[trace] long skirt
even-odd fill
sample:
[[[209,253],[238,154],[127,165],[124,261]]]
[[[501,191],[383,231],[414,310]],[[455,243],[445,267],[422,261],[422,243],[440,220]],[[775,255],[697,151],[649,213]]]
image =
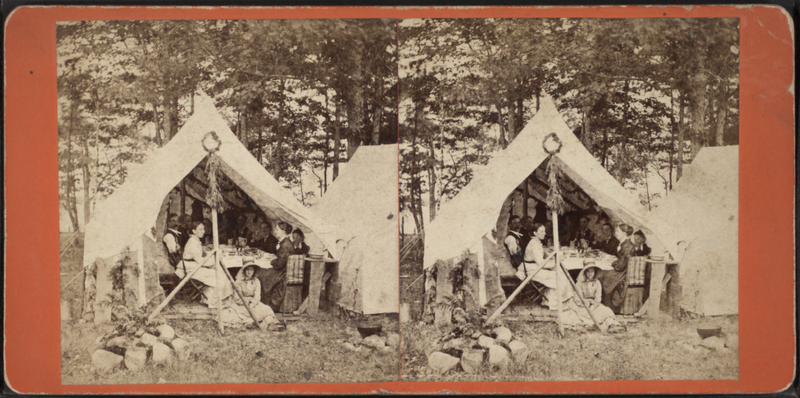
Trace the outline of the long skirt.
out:
[[[627,292],[627,271],[619,272],[612,270],[601,270],[598,274],[597,279],[601,282],[603,291],[602,300],[602,304],[610,308],[615,313],[621,313],[622,307],[624,303]]]
[[[555,309],[555,304],[559,297],[562,303],[572,298],[574,292],[566,275],[562,272],[558,272],[554,269],[542,269],[535,274],[532,280],[540,283],[546,287],[544,294],[545,299],[542,305],[551,309]],[[518,269],[516,275],[520,280],[524,280],[529,273],[535,272],[540,267],[534,263],[522,263]],[[560,291],[558,295],[556,293],[556,277],[558,280]]]
[[[261,298],[261,302],[271,307],[273,311],[279,311],[285,294],[285,270],[278,271],[273,268],[269,268],[265,269],[261,269],[256,276],[260,280],[262,291]]]
[[[224,324],[235,327],[254,323],[253,319],[243,305],[236,304],[232,299],[226,300],[226,305],[221,314],[222,320]],[[267,325],[273,323],[279,323],[270,307],[260,302],[255,302],[249,297],[251,311],[255,317],[259,322]]]
[[[214,269],[202,267],[192,276],[192,279],[200,282],[205,286],[202,290],[203,299],[200,301],[210,307],[208,308],[217,308],[217,294],[220,301],[224,300],[232,295],[232,289],[231,285],[223,271],[219,268]],[[179,265],[176,271],[176,275],[182,279],[188,274],[192,274],[193,270],[199,267],[196,262],[185,262],[186,273],[184,273],[183,266]],[[217,287],[217,280],[221,281],[221,286]]]
[[[570,302],[563,314],[562,320],[566,326],[578,326],[582,325],[586,326],[593,325],[594,323],[586,308],[578,306],[574,301],[570,301]],[[591,310],[597,322],[603,325],[607,328],[613,325],[619,325],[619,323],[611,309],[601,304]]]

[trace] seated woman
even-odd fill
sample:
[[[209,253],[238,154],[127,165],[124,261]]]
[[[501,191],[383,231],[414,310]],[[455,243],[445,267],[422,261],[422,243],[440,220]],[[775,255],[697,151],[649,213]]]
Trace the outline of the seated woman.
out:
[[[296,229],[292,232],[293,244],[293,255],[308,255],[310,248],[307,244],[304,243],[304,233],[300,229]]]
[[[273,229],[273,234],[279,241],[276,255],[277,259],[272,260],[272,268],[266,269],[262,269],[257,273],[257,277],[261,283],[262,291],[261,301],[266,304],[272,307],[273,311],[279,311],[283,300],[285,273],[288,259],[294,250],[289,235],[292,231],[292,226],[284,222],[278,222]]]
[[[564,273],[555,269],[555,262],[551,260],[545,263],[545,254],[542,242],[546,235],[546,229],[544,225],[537,222],[534,226],[534,234],[526,249],[523,262],[517,270],[516,276],[521,280],[526,279],[529,274],[536,272],[532,280],[540,283],[546,287],[544,294],[543,306],[553,309],[556,301],[560,299],[563,302],[570,299],[573,294],[569,281]],[[560,295],[556,296],[556,278],[559,278]]]
[[[217,308],[218,299],[223,300],[232,294],[231,286],[223,272],[219,267],[215,270],[214,265],[214,261],[210,259],[203,264],[206,256],[201,244],[201,240],[205,234],[205,227],[202,221],[194,221],[191,225],[191,235],[184,248],[183,253],[183,260],[176,270],[176,274],[182,279],[188,275],[193,275],[192,279],[200,282],[206,286],[202,291],[203,297],[202,302],[212,308]],[[217,286],[218,279],[223,286]]]
[[[232,300],[228,301],[228,307],[224,309],[221,315],[224,323],[230,326],[240,326],[254,323],[253,319],[245,306],[249,307],[258,322],[268,325],[273,324],[280,324],[271,308],[260,301],[261,295],[261,285],[259,280],[255,276],[261,268],[254,262],[253,258],[246,257],[243,261],[243,267],[237,275],[235,284],[242,294],[244,301],[235,292],[232,296]]]
[[[634,244],[627,238],[626,231],[618,232],[622,241],[617,252],[617,259],[612,264],[613,270],[601,270],[598,274],[598,279],[602,285],[603,293],[602,304],[610,308],[616,314],[621,312],[627,292],[628,266],[630,260],[634,253]],[[616,230],[621,231],[621,229]]]
[[[616,318],[612,310],[601,303],[602,293],[602,284],[595,278],[600,270],[594,263],[592,259],[585,260],[584,268],[578,277],[578,281],[576,285],[578,293],[585,299],[588,308],[585,307],[582,300],[577,295],[573,297],[564,313],[563,322],[567,325],[573,326],[586,325],[586,326],[594,324],[589,313],[590,310],[596,320],[610,332],[615,333],[624,330]]]

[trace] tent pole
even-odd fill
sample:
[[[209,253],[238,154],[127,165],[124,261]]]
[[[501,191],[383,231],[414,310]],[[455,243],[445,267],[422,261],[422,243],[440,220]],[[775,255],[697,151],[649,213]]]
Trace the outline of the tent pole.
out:
[[[200,264],[201,265],[189,274],[184,277],[179,283],[158,307],[148,316],[147,321],[151,322],[160,312],[177,294],[180,290],[194,275],[201,268],[206,264],[212,255],[216,256],[216,251],[212,251]]]
[[[575,293],[579,298],[589,314],[591,319],[601,332],[601,333],[606,334],[606,329],[598,322],[593,313],[588,309],[590,308],[587,301],[581,294],[577,288],[576,284],[572,279],[568,272],[560,262],[558,266],[561,270],[566,275],[567,279],[570,283]]]
[[[231,284],[234,292],[241,299],[244,306],[247,310],[249,314],[261,331],[266,331],[266,326],[264,325],[257,319],[249,305],[245,299],[238,286],[236,285],[234,280],[232,276],[229,272],[226,267],[220,267],[225,274],[227,278]]]
[[[560,280],[558,271],[556,270],[556,300],[557,322],[557,329],[560,336],[564,336],[564,328],[562,320],[562,312],[561,287],[559,281]],[[555,255],[556,268],[561,268],[560,257],[560,251],[558,231],[558,215],[556,209],[551,210],[553,225],[552,229]]]
[[[498,317],[502,312],[520,292],[533,278],[553,257],[555,253],[544,259],[543,264],[536,269],[535,271],[530,273],[526,278],[506,300],[485,322],[486,326],[492,323],[494,319]]]
[[[219,252],[219,244],[217,212],[216,208],[212,207],[212,222],[213,240],[215,255],[215,267],[216,285],[217,289],[216,296],[218,312],[217,317],[218,326],[220,333],[224,333],[224,327],[221,320],[222,306],[221,299],[222,285],[223,281],[220,280],[219,275],[220,259]]]

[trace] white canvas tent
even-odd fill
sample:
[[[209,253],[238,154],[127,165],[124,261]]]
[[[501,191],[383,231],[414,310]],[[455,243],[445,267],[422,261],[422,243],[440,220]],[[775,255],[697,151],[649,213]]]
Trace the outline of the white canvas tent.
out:
[[[337,244],[342,246],[339,264],[339,280],[341,291],[338,304],[343,308],[365,314],[398,313],[398,282],[399,278],[398,259],[398,154],[396,145],[380,145],[376,146],[361,146],[351,158],[345,171],[338,177],[315,207],[319,217],[336,226]]]
[[[156,242],[149,233],[154,226],[165,199],[172,189],[184,179],[208,154],[202,143],[211,131],[215,132],[221,143],[216,154],[221,160],[219,169],[232,181],[239,186],[270,219],[285,221],[304,231],[307,242],[312,250],[320,252],[327,249],[334,258],[338,258],[332,229],[325,224],[295,199],[290,192],[283,188],[247,150],[231,131],[216,109],[211,98],[203,94],[196,96],[194,113],[176,135],[163,147],[157,150],[139,167],[128,178],[114,193],[96,207],[93,218],[86,226],[84,254],[84,267],[89,266],[99,259],[115,261],[122,253],[135,254],[134,260],[143,275],[153,264],[145,264],[148,251],[142,247],[161,248],[160,242]],[[145,297],[146,286],[143,278],[139,278],[138,301],[141,307],[151,298],[149,294]],[[104,292],[98,284],[97,299],[102,301]],[[102,278],[98,268],[98,282]]]
[[[648,237],[648,241],[656,252],[664,249],[654,231],[639,213],[636,199],[617,182],[584,147],[559,115],[553,100],[547,97],[542,99],[540,109],[508,147],[493,157],[490,161],[456,197],[442,205],[437,217],[426,229],[425,238],[424,267],[429,270],[437,261],[456,258],[467,252],[477,253],[485,247],[481,240],[494,229],[507,197],[549,157],[543,147],[544,138],[554,132],[563,144],[559,152],[553,159],[564,173],[590,197],[616,222],[623,222],[643,231]],[[485,297],[484,284],[480,283],[480,304],[484,305],[489,297]],[[480,264],[485,256],[479,254],[478,258]],[[479,264],[479,270],[485,265]]]
[[[658,231],[671,253],[676,253],[676,259],[680,265],[681,307],[688,311],[702,315],[738,314],[738,239],[739,205],[738,201],[739,153],[738,146],[707,147],[700,150],[691,164],[685,167],[682,177],[660,204],[648,217],[657,227]]]

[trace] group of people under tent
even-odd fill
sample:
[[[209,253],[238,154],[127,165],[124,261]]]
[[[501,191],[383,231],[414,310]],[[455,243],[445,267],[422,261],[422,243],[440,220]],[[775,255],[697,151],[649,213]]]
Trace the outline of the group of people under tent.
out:
[[[588,325],[593,323],[587,310],[591,310],[598,322],[605,325],[611,333],[624,330],[614,315],[620,313],[627,293],[627,270],[632,257],[649,255],[652,249],[646,245],[646,235],[640,230],[634,231],[630,225],[620,224],[616,230],[609,220],[602,223],[601,232],[596,236],[589,226],[589,218],[585,216],[580,217],[578,225],[561,241],[584,250],[594,249],[616,257],[611,270],[602,270],[595,263],[594,258],[585,258],[583,267],[576,281],[577,290],[585,300],[589,308],[585,308],[584,301],[575,296],[565,273],[557,271],[554,257],[550,256],[555,249],[547,245],[547,225],[535,222],[531,216],[521,217],[514,215],[508,219],[508,233],[504,241],[504,245],[508,252],[512,265],[516,270],[516,277],[524,281],[530,273],[535,273],[532,280],[544,286],[542,305],[553,309],[552,303],[558,300],[567,305],[562,306],[565,315],[564,322],[568,325]],[[556,277],[561,289],[556,293]]]
[[[240,235],[229,239],[246,238],[247,245],[275,255],[270,268],[261,268],[252,257],[243,257],[242,267],[236,275],[236,284],[244,297],[244,301],[235,293],[224,272],[220,267],[215,267],[214,258],[208,258],[213,242],[210,219],[193,220],[189,217],[180,217],[175,213],[168,215],[167,228],[163,240],[170,264],[174,267],[176,275],[182,279],[189,275],[201,285],[202,302],[210,308],[217,308],[218,299],[222,302],[221,315],[224,323],[233,326],[244,325],[254,322],[244,305],[248,305],[257,319],[266,325],[279,324],[274,313],[280,311],[283,300],[287,275],[303,275],[304,261],[293,261],[292,257],[303,259],[309,252],[309,246],[304,242],[305,236],[302,231],[283,221],[272,223],[256,218],[257,227],[251,231],[243,228],[238,231]],[[216,281],[221,281],[222,285],[218,286]]]

